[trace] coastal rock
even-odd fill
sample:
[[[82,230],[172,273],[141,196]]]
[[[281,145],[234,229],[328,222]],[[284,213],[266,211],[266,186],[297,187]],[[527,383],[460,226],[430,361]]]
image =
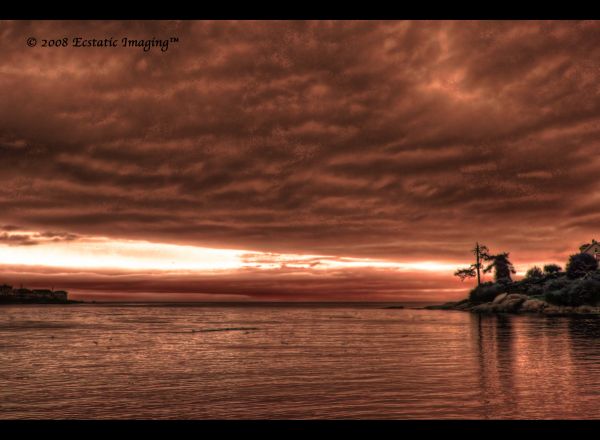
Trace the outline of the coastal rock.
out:
[[[508,295],[508,293],[502,293],[504,294],[500,294],[494,298],[493,303],[493,304],[497,304],[505,300]]]
[[[549,304],[544,310],[544,314],[546,314],[552,316],[558,316],[565,315],[567,312],[564,307],[562,307],[554,305]]]
[[[479,313],[492,313],[496,312],[503,313],[513,313],[518,311],[523,303],[529,298],[525,295],[521,294],[501,294],[495,298],[493,302],[483,303],[471,308],[471,311]]]
[[[593,305],[569,306],[562,306],[546,302],[541,295],[533,297],[529,295],[518,293],[510,293],[506,292],[498,295],[491,302],[479,303],[473,303],[467,298],[457,302],[450,302],[442,305],[428,306],[425,308],[432,309],[438,309],[468,311],[487,314],[498,313],[523,313],[542,314],[550,316],[566,316],[581,315],[585,316],[596,315],[600,315],[600,303]]]
[[[574,311],[574,313],[586,315],[591,314],[597,314],[600,312],[600,308],[588,305],[581,305],[583,306],[576,307]]]
[[[549,305],[545,302],[540,300],[534,299],[529,299],[524,301],[520,308],[520,312],[536,313],[540,313]]]
[[[560,308],[560,312],[563,314],[574,315],[581,315],[598,314],[598,308],[588,305],[582,305],[580,306],[565,306]]]
[[[529,298],[527,295],[523,294],[514,293],[507,295],[507,296],[503,302],[507,302],[511,301],[520,300],[524,301],[528,299]]]
[[[497,305],[497,311],[510,313],[511,312],[516,312],[521,306],[528,298],[526,295],[520,294],[509,294],[504,300]]]
[[[477,305],[471,308],[471,311],[477,313],[492,313],[498,311],[497,309],[497,305],[496,305],[492,303],[485,303]]]
[[[455,307],[456,310],[469,310],[472,306],[472,304],[468,302],[463,302],[465,303],[457,304]]]

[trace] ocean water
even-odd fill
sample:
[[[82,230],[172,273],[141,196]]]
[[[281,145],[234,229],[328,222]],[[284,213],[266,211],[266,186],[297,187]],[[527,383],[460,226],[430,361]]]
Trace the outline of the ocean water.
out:
[[[427,419],[431,418],[496,419],[600,418],[600,319],[553,318],[532,316],[477,316],[465,312],[384,308],[373,304],[301,305],[156,306],[136,305],[4,306],[0,308],[0,418],[82,419],[306,419]]]

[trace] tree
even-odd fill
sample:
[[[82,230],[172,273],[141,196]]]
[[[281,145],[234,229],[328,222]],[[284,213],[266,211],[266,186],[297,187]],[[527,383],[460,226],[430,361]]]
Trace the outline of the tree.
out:
[[[566,267],[567,277],[571,279],[581,278],[590,272],[592,272],[598,269],[598,261],[592,255],[585,253],[578,253],[570,256]]]
[[[474,264],[467,268],[457,269],[453,275],[459,277],[461,281],[463,281],[467,278],[475,277],[476,275],[476,271],[475,266]],[[478,280],[478,284],[479,286],[479,282]]]
[[[549,265],[545,265],[543,268],[544,273],[547,275],[555,274],[561,272],[562,270],[561,266],[554,264],[547,264]]]
[[[481,285],[480,269],[481,271],[482,261],[489,257],[489,249],[484,245],[480,245],[477,241],[475,248],[472,249],[472,251],[475,256],[475,262],[466,268],[457,269],[453,275],[459,277],[463,282],[466,278],[477,277],[477,285]]]
[[[504,252],[496,255],[488,255],[486,260],[492,262],[484,269],[483,273],[487,273],[494,270],[494,278],[496,282],[512,282],[511,275],[516,273],[516,272],[512,263],[508,260],[509,254],[508,252]]]
[[[526,272],[525,278],[530,279],[539,279],[543,277],[543,273],[541,269],[539,267],[535,266],[531,268]]]

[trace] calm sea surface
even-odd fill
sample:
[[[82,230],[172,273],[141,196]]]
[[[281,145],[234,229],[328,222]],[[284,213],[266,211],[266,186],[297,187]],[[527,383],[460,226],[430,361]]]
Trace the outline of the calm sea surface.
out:
[[[323,306],[306,305],[254,306],[142,306],[138,305],[6,306],[0,307],[0,418],[161,418],[184,419],[223,418],[391,418],[398,419],[443,418],[495,419],[502,418],[600,418],[600,320],[517,316],[480,317],[464,312],[381,308],[377,305],[342,304]]]

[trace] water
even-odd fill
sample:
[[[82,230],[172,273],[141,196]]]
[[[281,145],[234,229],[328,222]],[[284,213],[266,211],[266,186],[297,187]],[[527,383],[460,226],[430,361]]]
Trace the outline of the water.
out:
[[[334,306],[167,306],[80,305],[66,306],[5,306],[0,309],[0,418],[150,418],[154,419],[255,418],[378,418],[382,419],[463,418],[473,419],[524,418],[600,418],[600,319],[553,318],[530,316],[480,316],[453,311],[381,309],[376,305],[343,304]]]

